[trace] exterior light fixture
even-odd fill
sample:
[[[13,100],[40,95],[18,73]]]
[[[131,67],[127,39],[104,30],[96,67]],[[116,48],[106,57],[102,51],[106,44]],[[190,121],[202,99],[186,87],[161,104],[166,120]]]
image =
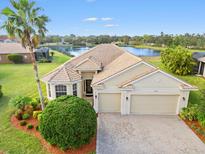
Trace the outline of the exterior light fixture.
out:
[[[126,101],[128,101],[128,97],[126,95]]]
[[[187,100],[184,98],[186,97],[181,98],[183,99],[183,101]]]
[[[95,95],[95,99],[97,99],[97,95]]]

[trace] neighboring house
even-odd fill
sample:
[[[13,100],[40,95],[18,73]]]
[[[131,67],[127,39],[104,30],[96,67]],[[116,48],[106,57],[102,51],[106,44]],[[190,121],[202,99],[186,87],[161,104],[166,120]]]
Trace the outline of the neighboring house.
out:
[[[31,63],[30,53],[24,48],[22,46],[20,43],[0,43],[0,64],[7,63],[13,63],[8,59],[8,55],[13,54],[17,54],[22,55],[23,59],[23,62],[26,63]]]
[[[205,77],[205,52],[194,52],[193,54],[193,58],[196,62],[197,64],[194,71],[195,71],[196,74],[201,75],[204,77]]]
[[[15,38],[10,38],[7,36],[0,36],[0,42],[5,43],[12,43],[17,42]]]
[[[173,115],[178,114],[182,107],[187,107],[189,96],[189,92],[197,89],[191,85],[164,72],[147,63],[140,58],[113,44],[102,44],[93,48],[81,55],[72,59],[46,75],[41,80],[47,84],[47,94],[49,99],[54,99],[62,95],[75,95],[86,99],[89,98],[93,98],[95,111],[97,112],[118,112],[122,114],[152,114]]]

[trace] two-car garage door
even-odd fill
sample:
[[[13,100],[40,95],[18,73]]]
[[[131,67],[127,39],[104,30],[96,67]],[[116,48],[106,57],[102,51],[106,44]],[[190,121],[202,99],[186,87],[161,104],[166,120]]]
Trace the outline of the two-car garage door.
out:
[[[176,114],[176,110],[179,97],[179,95],[142,95],[132,94],[130,98],[130,113],[133,114],[147,114],[170,115],[174,115]],[[99,93],[98,98],[98,104],[99,112],[120,112],[121,110],[121,94],[119,93]],[[127,106],[128,103],[129,102],[125,102]]]
[[[171,115],[176,114],[176,110],[177,104],[179,97],[178,95],[132,95],[131,98],[130,112],[132,113],[139,114],[158,114]]]

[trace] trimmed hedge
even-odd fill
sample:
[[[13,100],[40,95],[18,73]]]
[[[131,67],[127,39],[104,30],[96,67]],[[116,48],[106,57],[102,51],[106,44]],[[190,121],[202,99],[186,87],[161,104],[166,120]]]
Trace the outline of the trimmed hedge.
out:
[[[23,63],[23,56],[18,54],[9,54],[8,57],[9,60],[16,64]]]
[[[83,99],[73,96],[62,96],[50,102],[46,107],[41,116],[40,121],[39,129],[43,137],[51,144],[57,145],[58,146],[64,150],[70,148],[77,148],[85,144],[88,144],[96,132],[97,120],[96,114],[90,103]]]

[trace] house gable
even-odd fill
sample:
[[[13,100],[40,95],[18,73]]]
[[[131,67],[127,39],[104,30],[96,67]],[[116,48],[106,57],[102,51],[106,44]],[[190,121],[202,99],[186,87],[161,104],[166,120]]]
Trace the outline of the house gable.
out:
[[[76,64],[75,70],[84,71],[94,71],[101,70],[102,69],[101,65],[99,65],[94,62],[90,59],[85,59],[85,60],[81,62],[77,65]]]
[[[133,66],[128,69],[126,69],[121,72],[120,73],[113,76],[106,80],[102,81],[103,84],[107,87],[116,87],[116,88],[120,87],[120,85],[127,82],[131,80],[136,76],[142,74],[142,73],[151,71],[157,69],[148,65],[144,62],[141,62]]]
[[[176,88],[185,87],[189,89],[197,89],[195,88],[189,84],[179,79],[175,78],[175,77],[164,72],[160,70],[155,70],[157,71],[151,72],[151,73],[144,76],[124,85],[124,87],[132,85],[135,88]]]

